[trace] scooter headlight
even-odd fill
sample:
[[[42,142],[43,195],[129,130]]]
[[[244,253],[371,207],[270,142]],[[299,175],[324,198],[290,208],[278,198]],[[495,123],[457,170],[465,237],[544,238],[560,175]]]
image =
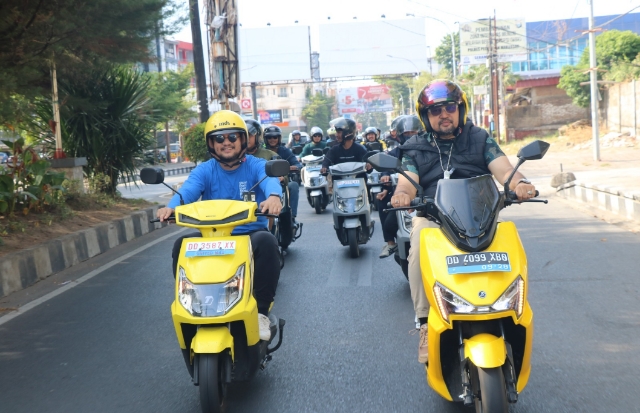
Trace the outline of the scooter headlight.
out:
[[[519,276],[505,291],[499,299],[491,306],[492,310],[496,312],[501,311],[514,310],[518,318],[522,315],[524,307],[524,280]]]
[[[450,314],[465,314],[496,313],[511,310],[515,311],[518,318],[522,315],[524,306],[524,280],[519,276],[505,291],[495,303],[490,306],[477,307],[468,302],[439,283],[434,286],[434,293],[440,314],[448,323]]]
[[[411,214],[410,214],[406,211],[400,211],[402,219],[402,222],[404,227],[407,232],[411,232],[412,226],[412,220],[413,218]]]
[[[310,183],[310,186],[315,187],[321,186],[325,184],[326,182],[326,178],[323,176],[319,176],[317,177],[312,177],[309,179]]]
[[[245,264],[243,263],[238,268],[233,277],[224,283],[214,284],[194,284],[187,278],[185,269],[181,267],[179,269],[178,299],[183,307],[193,316],[202,317],[210,317],[223,315],[229,311],[242,297],[244,282]]]

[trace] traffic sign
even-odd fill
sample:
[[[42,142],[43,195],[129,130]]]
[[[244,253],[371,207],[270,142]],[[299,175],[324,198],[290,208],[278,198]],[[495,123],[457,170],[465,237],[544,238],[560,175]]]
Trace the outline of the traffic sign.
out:
[[[241,105],[242,109],[250,110],[252,107],[252,103],[251,99],[242,99],[241,101]]]

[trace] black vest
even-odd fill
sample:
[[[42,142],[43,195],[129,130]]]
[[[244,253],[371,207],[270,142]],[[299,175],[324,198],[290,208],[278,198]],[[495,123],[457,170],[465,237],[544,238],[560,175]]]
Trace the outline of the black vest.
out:
[[[456,168],[450,178],[454,179],[469,178],[491,173],[485,163],[484,152],[488,134],[485,130],[475,126],[469,120],[465,125],[461,134],[454,139],[449,169]],[[427,140],[427,132],[410,138],[405,144],[400,147],[402,154],[411,157],[418,166],[419,184],[423,187],[425,196],[434,197],[437,189],[437,182],[444,177],[443,165],[446,169],[449,158],[449,151],[441,153],[441,164],[439,158],[438,148]]]

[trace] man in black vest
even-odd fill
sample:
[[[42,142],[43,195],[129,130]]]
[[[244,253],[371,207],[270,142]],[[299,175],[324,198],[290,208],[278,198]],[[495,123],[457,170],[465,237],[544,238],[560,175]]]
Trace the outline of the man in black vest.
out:
[[[468,102],[465,94],[457,84],[451,81],[438,79],[427,84],[418,96],[417,107],[418,115],[427,132],[413,136],[401,147],[403,167],[408,175],[422,186],[427,197],[434,197],[439,179],[452,179],[469,178],[490,173],[500,182],[505,182],[512,171],[513,167],[496,142],[485,130],[475,126],[467,117],[468,111]],[[423,217],[415,217],[412,224],[408,274],[414,308],[421,325],[418,359],[420,363],[426,363],[428,358],[427,323],[429,304],[425,294],[420,267],[419,234],[422,229],[438,225]],[[405,178],[400,175],[398,185],[391,200],[393,208],[409,206],[411,200],[415,198],[417,192],[414,186]],[[534,197],[535,187],[520,173],[516,171],[509,188],[516,193],[520,201]]]

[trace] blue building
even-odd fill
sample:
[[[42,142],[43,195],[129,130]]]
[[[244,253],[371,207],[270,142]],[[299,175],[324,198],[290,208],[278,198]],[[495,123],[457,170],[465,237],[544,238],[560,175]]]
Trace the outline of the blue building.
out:
[[[584,50],[588,45],[588,35],[581,35],[582,32],[588,30],[588,18],[575,18],[569,19],[550,21],[532,22],[526,23],[527,41],[529,52],[527,61],[512,63],[512,72],[518,73],[525,72],[547,71],[551,73],[558,73],[564,65],[574,65],[578,63]],[[630,13],[620,17],[615,15],[594,17],[594,23],[596,27],[601,26],[605,30],[631,31],[640,35],[640,13]]]

